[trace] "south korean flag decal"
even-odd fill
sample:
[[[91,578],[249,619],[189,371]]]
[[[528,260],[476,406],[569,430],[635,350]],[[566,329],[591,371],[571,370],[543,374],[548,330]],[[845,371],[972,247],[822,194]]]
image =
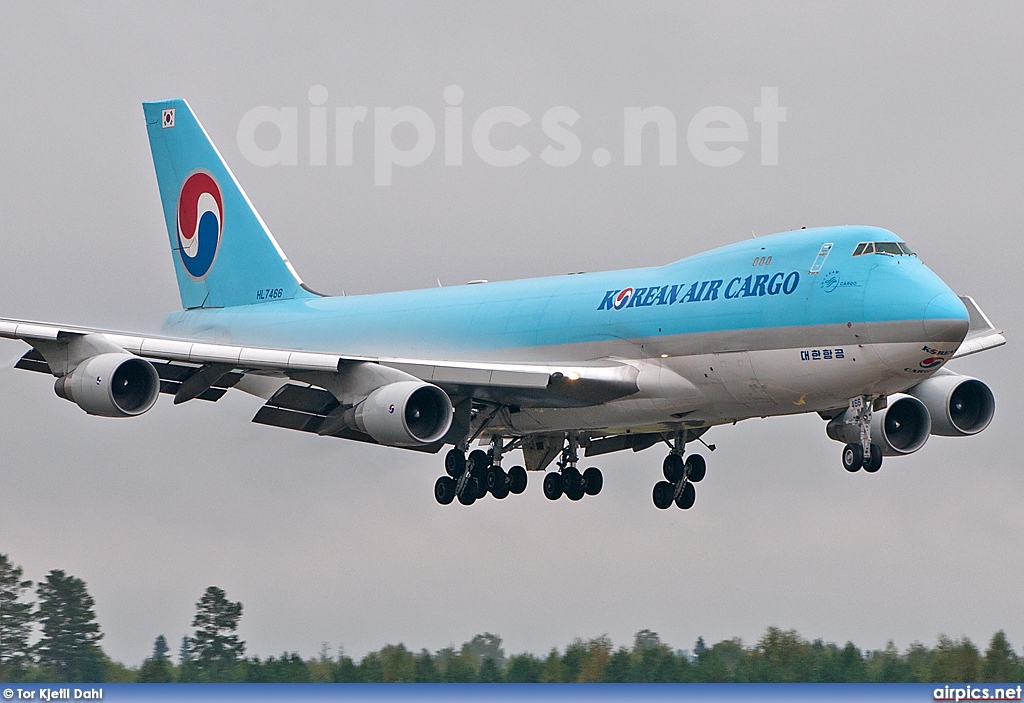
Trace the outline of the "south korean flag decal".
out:
[[[175,108],[171,108],[162,110],[162,118],[161,122],[163,128],[173,128],[175,125]]]

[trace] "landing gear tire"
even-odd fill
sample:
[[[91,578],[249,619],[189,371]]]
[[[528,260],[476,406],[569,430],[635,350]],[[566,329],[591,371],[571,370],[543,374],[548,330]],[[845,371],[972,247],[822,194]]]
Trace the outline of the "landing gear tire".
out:
[[[585,494],[583,478],[579,471],[573,467],[568,467],[562,471],[563,489],[567,497],[573,501],[579,501]]]
[[[675,483],[683,477],[684,471],[684,463],[682,457],[674,453],[667,455],[663,462],[663,474],[666,480],[671,483]]]
[[[491,466],[486,475],[486,481],[487,489],[496,499],[503,499],[509,495],[507,475],[500,466]]]
[[[881,468],[883,459],[881,447],[877,444],[871,444],[871,448],[870,457],[866,458],[863,463],[864,470],[869,473],[875,473]]]
[[[696,483],[701,481],[706,475],[706,462],[702,455],[692,454],[686,460],[685,465],[685,474],[691,483]]]
[[[672,504],[673,500],[674,489],[673,484],[667,481],[660,481],[654,485],[653,494],[653,501],[655,506],[659,509],[665,510]]]
[[[846,444],[843,450],[842,457],[842,462],[845,469],[849,472],[857,472],[862,468],[864,461],[863,450],[860,444],[852,444]]]
[[[458,499],[461,504],[466,506],[471,505],[477,500],[480,492],[480,481],[475,477],[470,477],[464,487],[462,492],[458,494]]]
[[[590,467],[584,471],[582,478],[583,482],[584,490],[587,495],[594,496],[600,492],[603,486],[603,476],[600,470],[595,467]]]
[[[523,493],[527,486],[527,474],[525,468],[521,466],[514,466],[508,471],[509,485],[509,492],[516,495]]]
[[[678,508],[686,510],[692,507],[695,501],[695,489],[692,483],[688,482],[683,489],[679,496],[674,500]]]
[[[491,466],[487,471],[485,475],[485,479],[487,490],[493,493],[498,488],[506,485],[506,475],[503,469],[499,466]]]
[[[470,470],[479,475],[482,475],[485,470],[491,465],[491,460],[486,451],[477,449],[470,453],[468,459],[468,465]]]
[[[452,448],[445,456],[445,471],[451,478],[456,479],[460,478],[465,471],[467,462],[465,453],[456,448]]]
[[[552,501],[557,500],[562,496],[564,488],[561,474],[554,472],[549,472],[545,477],[543,483],[543,490],[545,497]]]
[[[434,496],[438,503],[442,505],[448,505],[456,498],[456,483],[453,478],[446,476],[442,476],[436,481],[434,489]]]

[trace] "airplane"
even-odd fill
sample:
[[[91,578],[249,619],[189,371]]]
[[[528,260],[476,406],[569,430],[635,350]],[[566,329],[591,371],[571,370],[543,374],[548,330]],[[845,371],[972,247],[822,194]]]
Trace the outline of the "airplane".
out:
[[[651,498],[658,509],[691,508],[708,464],[699,453],[686,453],[686,444],[699,441],[709,428],[755,417],[818,413],[829,437],[843,444],[842,463],[847,471],[878,472],[884,457],[916,453],[931,435],[970,436],[985,430],[995,414],[994,394],[985,382],[946,369],[948,361],[1005,344],[1005,339],[970,296],[958,297],[895,233],[869,225],[804,228],[735,243],[661,266],[343,297],[321,296],[303,283],[186,101],[173,99],[142,104],[183,308],[168,315],[159,336],[0,318],[0,336],[25,341],[30,347],[15,367],[54,375],[56,394],[96,417],[135,417],[150,410],[162,392],[175,402],[216,401],[232,388],[264,400],[252,422],[321,435],[434,453],[450,446],[433,492],[437,503],[470,505],[489,494],[499,500],[526,490],[528,472],[544,472],[543,495],[575,501],[600,493],[604,477],[596,466],[580,471],[580,458],[664,444],[669,448]],[[509,452],[521,450],[524,464],[502,468]]]

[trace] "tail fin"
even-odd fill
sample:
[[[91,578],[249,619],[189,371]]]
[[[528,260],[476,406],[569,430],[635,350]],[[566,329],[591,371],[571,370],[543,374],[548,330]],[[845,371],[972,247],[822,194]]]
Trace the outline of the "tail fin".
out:
[[[173,99],[143,104],[151,147],[183,308],[236,306],[273,300],[316,297],[304,285],[185,100]]]

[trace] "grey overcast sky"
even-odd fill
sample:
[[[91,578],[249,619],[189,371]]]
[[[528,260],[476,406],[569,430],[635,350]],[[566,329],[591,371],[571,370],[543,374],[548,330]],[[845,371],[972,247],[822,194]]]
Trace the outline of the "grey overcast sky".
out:
[[[692,511],[656,511],[649,495],[660,473],[661,449],[602,457],[606,490],[578,504],[545,501],[536,474],[524,496],[441,508],[430,495],[443,458],[252,425],[260,401],[233,391],[220,402],[173,407],[168,398],[137,420],[94,419],[53,394],[51,379],[23,371],[0,370],[0,547],[35,580],[60,567],[88,582],[111,657],[138,665],[161,633],[177,648],[204,587],[215,583],[245,606],[240,632],[253,654],[316,653],[324,641],[357,657],[388,642],[435,650],[487,630],[502,635],[507,651],[537,651],[606,633],[619,645],[649,627],[675,648],[737,636],[751,643],[770,624],[870,649],[965,634],[981,645],[1000,627],[1019,651],[1024,643],[1024,474],[1015,435],[1023,407],[1019,352],[1024,164],[1022,4],[926,2],[792,3],[3,3],[0,23],[0,316],[151,331],[179,304],[140,102],[186,97],[303,278],[320,292],[350,294],[659,264],[752,236],[806,226],[857,223],[885,226],[901,234],[956,291],[973,295],[1010,340],[1007,346],[952,364],[992,385],[999,411],[990,429],[973,438],[934,438],[916,455],[887,461],[880,474],[846,474],[818,416],[747,421],[707,433],[717,447]],[[374,185],[373,107],[419,106],[438,127],[438,143],[424,164],[395,170],[392,186]],[[298,108],[298,164],[261,167],[247,161],[236,139],[243,114],[260,105]],[[317,84],[327,89],[327,107],[368,106],[369,117],[355,128],[352,166],[335,165],[332,109],[327,166],[309,165],[308,93]],[[750,134],[736,165],[704,166],[687,148],[687,126],[700,109],[727,106],[741,116]],[[641,167],[623,165],[623,110],[662,105],[677,119],[677,165],[660,165],[653,131],[646,133]],[[494,129],[496,147],[524,146],[532,156],[514,168],[488,166],[473,152],[469,128],[484,110],[503,105],[522,108],[533,121]],[[560,104],[577,110],[582,156],[562,169],[542,162],[544,111]],[[763,87],[776,87],[788,119],[779,128],[779,165],[762,165],[755,112]],[[464,166],[444,166],[444,89],[453,83],[464,89]],[[273,147],[277,134],[266,124],[254,135],[261,148]],[[4,340],[0,358],[13,361],[26,347]],[[412,128],[394,131],[400,147],[413,144]],[[607,148],[612,162],[601,169],[590,156]]]

